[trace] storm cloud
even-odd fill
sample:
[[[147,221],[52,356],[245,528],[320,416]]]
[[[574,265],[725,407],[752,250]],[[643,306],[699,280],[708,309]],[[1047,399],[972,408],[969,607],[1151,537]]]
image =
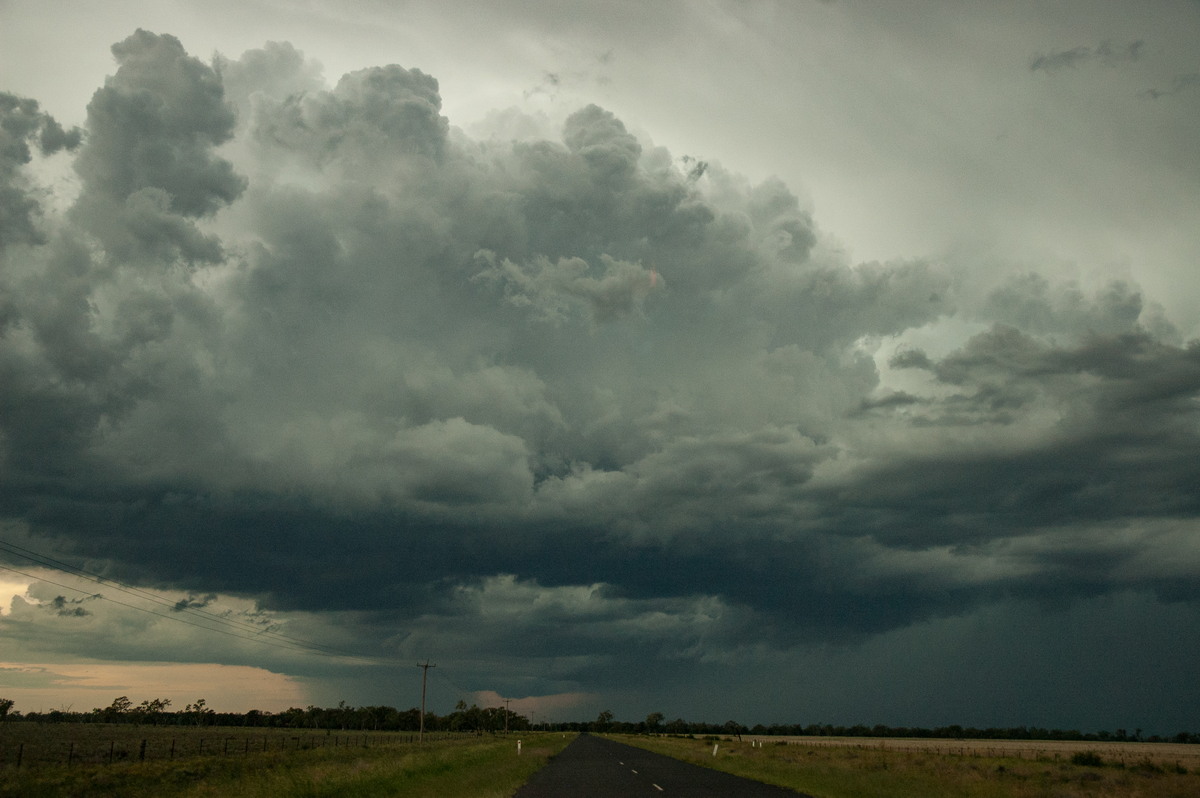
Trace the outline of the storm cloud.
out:
[[[971,618],[1022,618],[1046,605],[1063,608],[1062,623],[1091,623],[1107,600],[1135,613],[1171,605],[1193,630],[1199,580],[1200,351],[1132,278],[1088,285],[1030,267],[997,277],[948,257],[852,263],[781,179],[749,180],[708,157],[704,165],[636,135],[636,125],[593,103],[570,112],[556,137],[471,136],[444,115],[438,80],[414,65],[357,69],[327,85],[320,66],[286,42],[203,62],[173,36],[140,30],[112,47],[116,70],[92,96],[83,132],[65,129],[30,99],[0,94],[0,515],[8,535],[126,582],[174,592],[178,611],[240,601],[237,612],[293,613],[355,653],[386,658],[449,657],[479,689],[604,695],[635,662],[651,696],[659,683],[703,685],[750,652],[761,668],[808,662],[821,648],[950,637]],[[99,644],[111,622],[96,601],[45,596],[0,621],[29,647],[64,652],[70,639],[97,641],[92,656],[133,657],[126,643]],[[32,152],[71,151],[78,189],[61,214],[42,206]],[[1138,60],[1141,41],[1039,55],[1033,71]],[[197,661],[200,646],[144,639],[147,659]],[[272,667],[315,677],[326,670],[280,656]],[[255,654],[240,645],[224,661],[252,665]]]
[[[1052,72],[1065,68],[1073,68],[1092,63],[1097,63],[1106,67],[1115,67],[1121,64],[1137,61],[1143,54],[1145,43],[1142,39],[1124,44],[1117,44],[1107,40],[1094,47],[1082,46],[1062,51],[1040,54],[1031,61],[1030,69],[1034,71],[1042,70]]]

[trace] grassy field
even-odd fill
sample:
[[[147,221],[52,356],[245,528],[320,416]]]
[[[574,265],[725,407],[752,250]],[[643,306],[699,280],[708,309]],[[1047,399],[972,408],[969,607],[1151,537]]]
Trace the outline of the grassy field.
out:
[[[341,730],[197,726],[164,726],[123,724],[21,723],[0,723],[0,768],[20,764],[24,770],[56,765],[109,764],[130,761],[182,758],[207,755],[235,756],[251,753],[319,748],[372,747],[405,744],[417,740],[417,732],[353,732]],[[427,741],[465,735],[443,733],[426,734]]]
[[[1055,759],[1052,752],[1038,759],[1006,752],[995,755],[950,753],[951,741],[928,741],[945,749],[903,750],[885,747],[778,741],[752,747],[750,742],[720,741],[718,755],[714,758],[712,740],[613,736],[620,741],[741,776],[798,790],[822,798],[1084,798],[1195,798],[1200,795],[1200,771],[1152,759],[1118,761],[1095,753],[1097,747],[1077,752],[1083,760],[1096,762],[1088,754],[1098,757],[1099,765],[1076,764],[1073,754]],[[987,741],[965,741],[962,747],[987,748]]]
[[[1093,752],[1110,764],[1132,765],[1148,761],[1166,767],[1180,766],[1200,770],[1200,745],[1169,743],[1028,740],[967,740],[902,738],[824,737],[801,736],[793,737],[743,735],[744,740],[755,739],[767,746],[781,741],[809,746],[846,747],[963,755],[1068,760],[1079,752]]]
[[[231,755],[188,756],[171,760],[119,761],[114,764],[55,765],[29,769],[8,766],[0,769],[0,796],[30,798],[58,796],[144,798],[163,796],[242,796],[246,798],[335,796],[339,798],[365,798],[369,796],[420,796],[424,798],[475,796],[485,798],[509,796],[570,741],[573,735],[523,733],[519,736],[442,738],[421,744],[397,742],[360,747],[287,748]],[[523,742],[521,755],[515,750],[518,738]]]

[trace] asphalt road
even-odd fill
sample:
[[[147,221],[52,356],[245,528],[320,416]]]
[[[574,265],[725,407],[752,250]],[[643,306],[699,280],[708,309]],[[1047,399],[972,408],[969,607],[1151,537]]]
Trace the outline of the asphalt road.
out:
[[[573,741],[514,794],[514,798],[632,798],[638,796],[674,798],[797,798],[800,793],[687,763],[631,746],[583,734]]]

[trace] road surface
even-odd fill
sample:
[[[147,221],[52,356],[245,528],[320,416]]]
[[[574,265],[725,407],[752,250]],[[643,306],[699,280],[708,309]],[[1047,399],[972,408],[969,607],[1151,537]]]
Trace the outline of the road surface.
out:
[[[639,796],[670,798],[796,798],[802,794],[780,787],[769,785],[694,765],[631,746],[584,734],[573,741],[514,794],[514,798],[632,798]]]

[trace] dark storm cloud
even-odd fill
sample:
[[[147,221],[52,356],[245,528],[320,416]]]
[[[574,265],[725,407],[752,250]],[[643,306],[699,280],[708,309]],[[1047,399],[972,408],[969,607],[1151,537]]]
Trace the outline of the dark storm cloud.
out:
[[[70,617],[77,618],[89,616],[92,613],[80,605],[95,600],[99,596],[92,596],[82,599],[68,599],[61,594],[45,605],[46,609],[61,617]]]
[[[422,155],[438,161],[444,152],[447,122],[439,113],[441,104],[437,81],[424,73],[392,65],[355,72],[344,76],[333,91],[289,95],[273,108],[259,110],[255,134],[261,141],[311,159],[320,165],[328,159],[359,160],[358,166],[366,166],[378,158]]]
[[[1068,50],[1039,54],[1030,63],[1030,70],[1052,72],[1065,68],[1073,68],[1093,63],[1097,63],[1106,67],[1114,67],[1139,60],[1143,54],[1146,44],[1140,40],[1118,45],[1108,39],[1095,47],[1081,46]]]
[[[0,249],[18,243],[40,243],[43,237],[36,226],[41,207],[21,179],[20,168],[31,162],[33,155],[30,145],[35,142],[41,155],[50,155],[61,150],[78,148],[82,133],[77,129],[67,131],[50,116],[41,111],[36,100],[18,97],[6,92],[0,92]],[[0,305],[0,327],[4,322],[3,306]]]
[[[1176,75],[1171,82],[1169,88],[1153,88],[1144,91],[1144,95],[1156,100],[1160,98],[1174,95],[1193,90],[1200,85],[1200,72],[1193,72]]]
[[[109,257],[122,261],[144,258],[157,264],[178,257],[186,261],[218,262],[223,257],[219,242],[197,230],[193,218],[209,215],[238,196],[245,189],[245,180],[233,172],[231,163],[214,155],[213,148],[231,138],[235,116],[224,100],[220,77],[208,66],[186,54],[177,38],[140,31],[112,48],[120,68],[93,97],[88,107],[88,139],[75,164],[84,185],[75,210],[84,228],[101,240]]]
[[[777,178],[753,184],[709,160],[704,168],[640,141],[617,115],[591,104],[568,116],[557,140],[470,138],[442,116],[438,81],[417,69],[389,66],[352,72],[327,89],[316,65],[285,43],[204,65],[172,37],[139,31],[113,49],[119,67],[91,100],[76,204],[41,237],[15,236],[1,271],[0,392],[1,513],[16,529],[128,581],[189,592],[177,609],[204,607],[216,594],[253,596],[269,609],[343,613],[340,629],[372,649],[416,657],[436,639],[463,659],[481,638],[489,651],[544,658],[561,690],[579,689],[583,674],[614,673],[639,644],[654,650],[655,669],[727,657],[743,649],[853,640],[978,611],[1001,599],[1067,602],[1129,589],[1192,601],[1189,537],[1196,521],[1198,353],[1134,284],[1114,281],[1095,290],[1029,273],[986,290],[952,263],[917,260],[852,265],[837,257],[799,198]],[[20,176],[35,135],[65,148],[72,137],[16,99],[19,138],[9,172]],[[1036,69],[1137,58],[1138,44],[1047,57]],[[537,129],[507,116],[504,129]],[[874,352],[893,352],[883,374]]]
[[[1158,342],[1143,333],[1108,336],[1093,335],[1068,348],[1044,344],[1011,327],[997,326],[936,363],[907,352],[901,363],[928,370],[954,392],[911,410],[910,423],[954,427],[989,425],[1012,428],[1016,440],[1027,436],[1020,423],[1040,408],[1053,407],[1054,419],[1034,438],[1011,450],[940,452],[936,456],[896,462],[852,484],[853,509],[845,523],[905,546],[960,543],[975,545],[1066,528],[1103,530],[1106,525],[1191,520],[1200,508],[1191,486],[1200,475],[1193,456],[1198,446],[1195,398],[1200,391],[1200,351],[1194,343],[1182,348]],[[1090,566],[1072,569],[1075,578],[1090,582],[1106,570]],[[1138,552],[1137,541],[1128,549],[1104,554],[1125,563]],[[1054,589],[1067,590],[1061,580]]]
[[[246,52],[239,60],[232,60],[218,54],[215,58],[214,67],[219,74],[226,99],[243,113],[251,113],[255,100],[277,101],[324,88],[321,66],[305,58],[303,54],[288,42],[268,42],[263,48]]]
[[[190,594],[185,598],[178,601],[171,607],[174,611],[179,612],[190,609],[200,609],[208,606],[217,599],[217,595],[212,593],[201,596]]]
[[[58,235],[36,250],[11,258],[4,282],[15,333],[7,336],[0,366],[5,372],[5,436],[8,464],[18,475],[28,466],[31,479],[43,478],[50,463],[61,474],[74,469],[65,459],[75,457],[102,424],[154,390],[170,357],[163,350],[177,322],[203,312],[185,286],[187,273],[173,272],[179,265],[222,260],[220,241],[197,228],[194,217],[207,215],[239,194],[245,185],[227,162],[212,155],[212,149],[230,136],[234,116],[221,99],[221,86],[212,70],[185,53],[177,39],[140,31],[112,49],[121,67],[89,104],[87,138],[75,163],[83,186],[70,215],[76,226],[59,224]],[[50,137],[65,146],[78,136]]]
[[[168,35],[157,35],[141,30],[112,48],[119,69],[93,97],[88,107],[88,142],[77,161],[77,168],[85,183],[82,204],[119,203],[146,189],[165,192],[170,211],[192,217],[210,214],[239,195],[246,184],[233,171],[229,162],[213,156],[212,148],[231,138],[235,117],[225,100],[220,78],[210,67],[187,55],[178,39]]]
[[[1089,297],[1078,286],[1069,284],[1052,285],[1045,276],[1029,273],[1012,278],[988,294],[980,317],[1010,325],[1037,335],[1065,334],[1075,336],[1087,333],[1106,335],[1134,332],[1143,324],[1160,324],[1154,331],[1164,337],[1174,333],[1166,323],[1152,317],[1153,309],[1147,308],[1142,294],[1126,282],[1112,282]]]

